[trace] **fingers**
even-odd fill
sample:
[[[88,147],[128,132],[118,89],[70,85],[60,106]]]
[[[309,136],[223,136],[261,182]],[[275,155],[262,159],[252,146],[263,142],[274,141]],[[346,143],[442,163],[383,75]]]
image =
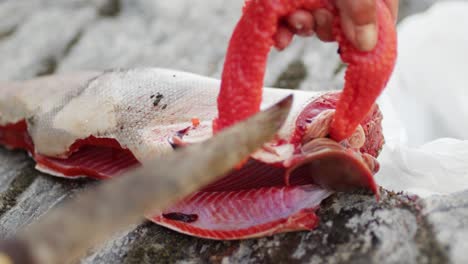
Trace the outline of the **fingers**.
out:
[[[341,25],[346,36],[353,45],[360,50],[365,51],[370,51],[376,46],[378,38],[376,19],[377,13],[376,6],[376,2],[381,0],[335,0],[335,3],[340,13]],[[279,50],[286,48],[291,42],[295,34],[302,36],[311,36],[315,32],[318,38],[325,42],[334,41],[333,28],[333,22],[334,18],[331,12],[325,9],[318,9],[314,11],[299,10],[291,14],[282,21],[279,29],[274,37],[275,45]],[[399,0],[383,0],[388,7],[396,22],[398,16]]]
[[[294,34],[287,26],[281,25],[278,29],[274,37],[273,38],[275,47],[280,51],[286,48],[292,41]]]
[[[399,7],[399,0],[384,0],[384,1],[390,10],[391,13],[395,21],[397,21],[398,17]]]
[[[333,41],[334,39],[332,32],[332,27],[333,17],[331,13],[323,8],[312,13],[309,11],[303,10],[299,10],[286,17],[284,21],[282,21],[276,34],[274,37],[274,45],[278,50],[282,50],[290,44],[295,34],[305,37],[311,36],[316,32],[318,37],[323,41]]]
[[[300,36],[310,36],[313,34],[314,30],[315,23],[313,15],[309,12],[304,10],[299,10],[291,14],[287,19],[287,23],[289,27],[293,32],[294,33],[299,35]]]
[[[373,49],[377,42],[376,10],[376,0],[337,0],[336,5],[340,11],[341,23],[344,32],[349,41],[362,51],[369,51]]]
[[[325,9],[319,9],[313,12],[316,24],[315,31],[319,39],[326,42],[334,41],[334,38],[332,29],[333,21],[333,17],[332,13]]]
[[[300,36],[309,36],[313,35],[314,31],[315,23],[313,15],[309,12],[304,10],[299,10],[288,16],[284,21],[282,21],[274,38],[274,45],[278,50],[282,50],[288,46],[291,42],[295,33]]]

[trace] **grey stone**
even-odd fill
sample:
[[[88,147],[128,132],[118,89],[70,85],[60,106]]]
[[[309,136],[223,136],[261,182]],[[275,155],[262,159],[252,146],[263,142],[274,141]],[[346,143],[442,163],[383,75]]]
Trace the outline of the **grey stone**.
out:
[[[129,250],[130,245],[134,242],[135,237],[131,232],[137,227],[132,227],[127,230],[121,232],[115,235],[107,242],[103,245],[99,247],[94,248],[90,254],[79,261],[83,264],[104,263],[122,263],[122,262]]]
[[[87,8],[75,10],[71,10],[56,8],[47,8],[36,12],[25,20],[11,36],[0,43],[0,55],[3,59],[0,63],[0,75],[2,79],[23,79],[54,72],[59,60],[63,57],[85,26],[95,19],[96,15],[94,9]]]
[[[468,258],[467,254],[468,250],[468,243],[467,239],[468,235],[468,190],[454,195],[446,196],[437,196],[426,199],[424,205],[425,205],[424,214],[432,225],[437,239],[449,254],[449,256],[453,263],[466,263]]]
[[[124,11],[122,15],[114,19],[105,19],[100,21],[84,34],[81,40],[60,66],[59,71],[68,71],[86,68],[101,69],[144,66],[161,67],[183,70],[206,75],[212,75],[220,68],[229,37],[229,33],[235,22],[240,10],[240,3],[236,1],[223,1],[207,4],[200,1],[179,1],[169,3],[164,1],[137,1],[125,4],[135,11]],[[225,12],[231,9],[239,12]],[[135,10],[144,10],[139,13]]]
[[[30,165],[30,160],[28,163],[28,158],[24,153],[17,151],[13,152],[5,149],[0,149],[0,193],[6,192],[8,188],[11,184],[13,180],[17,177],[22,169],[26,166]]]
[[[22,173],[29,174],[30,177],[36,178],[18,197],[15,205],[0,217],[0,236],[9,236],[31,223],[50,209],[79,190],[79,181],[75,182],[59,179],[55,179],[37,172],[30,165],[28,168],[24,168]]]

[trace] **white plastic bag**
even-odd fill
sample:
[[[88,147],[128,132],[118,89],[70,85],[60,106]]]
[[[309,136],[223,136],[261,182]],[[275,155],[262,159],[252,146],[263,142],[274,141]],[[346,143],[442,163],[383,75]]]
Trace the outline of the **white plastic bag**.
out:
[[[380,158],[381,170],[376,177],[379,184],[388,189],[399,191],[403,190],[423,196],[434,194],[446,194],[468,189],[468,15],[468,2],[462,1],[437,3],[427,12],[409,17],[399,25],[399,56],[394,74],[386,90],[379,100],[384,116],[384,131],[387,143]]]

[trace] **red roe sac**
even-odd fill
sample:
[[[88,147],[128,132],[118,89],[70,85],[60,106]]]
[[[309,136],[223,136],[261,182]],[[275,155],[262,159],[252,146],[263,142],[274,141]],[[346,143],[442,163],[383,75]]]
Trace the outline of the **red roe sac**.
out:
[[[298,9],[314,10],[318,8],[326,8],[335,14],[334,35],[340,47],[340,55],[342,59],[349,66],[346,73],[344,90],[338,102],[335,116],[331,125],[331,138],[340,141],[350,136],[367,115],[381,92],[385,87],[392,72],[396,58],[396,32],[393,18],[383,0],[377,0],[377,12],[379,35],[378,43],[375,49],[369,52],[362,52],[353,47],[350,42],[346,39],[340,26],[338,12],[328,0],[280,0],[276,1],[264,0],[256,1],[247,1],[243,14],[235,29],[229,44],[221,80],[221,88],[218,100],[218,118],[214,120],[213,127],[215,132],[247,118],[259,111],[262,98],[262,91],[264,75],[269,51],[274,44],[274,37],[281,19]]]

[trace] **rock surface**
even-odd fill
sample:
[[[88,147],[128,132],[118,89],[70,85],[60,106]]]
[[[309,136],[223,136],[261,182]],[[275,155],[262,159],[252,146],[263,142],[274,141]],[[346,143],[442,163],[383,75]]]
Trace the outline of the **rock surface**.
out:
[[[3,0],[0,4],[0,79],[25,79],[40,75],[78,70],[144,66],[165,67],[193,72],[209,76],[219,77],[229,35],[240,13],[242,1],[173,0],[169,1],[139,0],[35,0],[23,1]],[[83,256],[79,263],[307,263],[466,263],[468,225],[468,191],[450,196],[434,197],[424,200],[382,190],[381,202],[364,193],[334,195],[325,202],[319,213],[321,224],[315,231],[284,234],[255,240],[222,242],[198,239],[179,234],[150,223],[145,223],[115,235],[111,240]],[[41,174],[33,169],[33,164],[24,153],[0,149],[0,237],[12,235],[20,228],[32,222],[65,199],[69,199],[81,189],[95,182],[85,181],[68,181]],[[311,38],[297,41],[283,53],[272,52],[266,79],[266,85],[312,90],[339,89],[342,83],[342,72],[334,44],[323,44]],[[401,3],[403,16],[422,11],[435,0],[414,1],[408,0]]]

